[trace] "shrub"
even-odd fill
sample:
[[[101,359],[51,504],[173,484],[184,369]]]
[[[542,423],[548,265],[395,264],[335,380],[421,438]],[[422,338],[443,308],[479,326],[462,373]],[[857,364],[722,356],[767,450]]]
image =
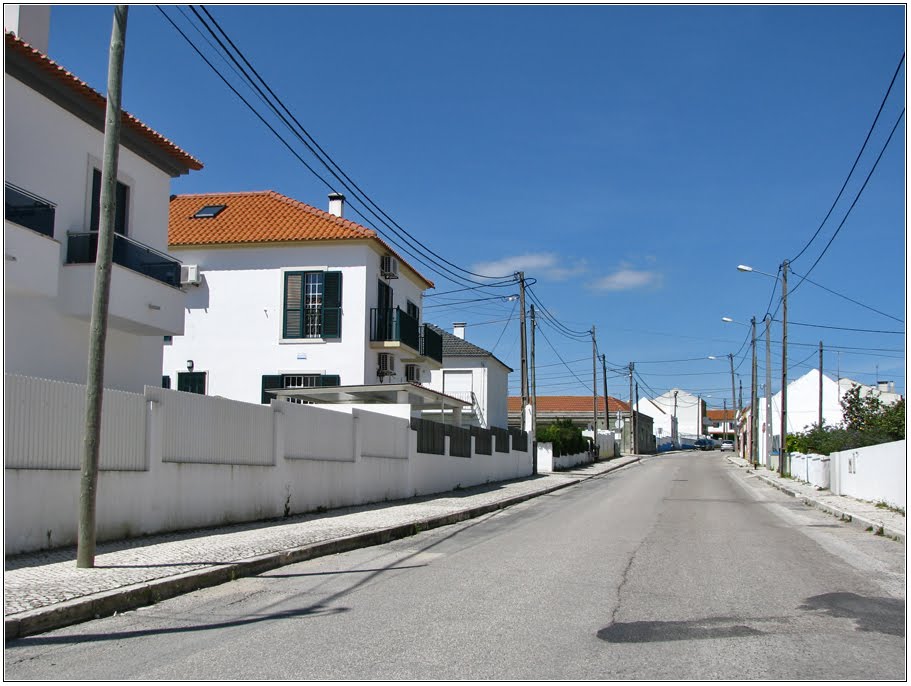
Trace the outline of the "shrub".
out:
[[[541,442],[548,442],[553,444],[554,456],[572,455],[584,452],[589,449],[589,441],[582,434],[581,429],[573,425],[570,419],[557,420],[554,424],[538,428],[536,432],[536,441]]]

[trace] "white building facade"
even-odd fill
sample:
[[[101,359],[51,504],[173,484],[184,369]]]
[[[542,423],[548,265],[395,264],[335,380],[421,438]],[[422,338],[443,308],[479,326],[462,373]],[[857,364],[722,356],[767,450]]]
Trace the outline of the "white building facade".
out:
[[[508,426],[508,374],[514,371],[488,351],[465,340],[465,323],[455,323],[451,334],[435,327],[442,336],[443,348],[443,365],[441,369],[431,370],[429,383],[426,384],[429,388],[464,401],[469,404],[461,410],[463,422],[484,428]]]
[[[656,433],[660,428],[662,436],[677,434],[677,444],[684,447],[689,446],[697,439],[706,434],[706,402],[700,397],[675,388],[655,398],[640,399],[636,408],[639,413],[652,417]]]
[[[82,383],[86,381],[89,324],[94,286],[105,107],[105,98],[10,31],[5,36],[5,198],[4,245],[5,371],[9,373]],[[180,288],[180,263],[166,252],[170,179],[203,166],[196,160],[125,112],[119,153],[116,230],[112,270],[104,378],[105,387],[136,392],[160,382],[163,336],[183,333],[184,294]],[[35,43],[47,45],[47,21],[29,24],[40,33]],[[20,20],[30,17],[24,5],[18,14]]]
[[[439,337],[420,325],[423,291],[433,285],[401,259],[370,230],[343,219],[338,198],[333,208],[339,215],[326,212],[273,192],[178,195],[171,203],[170,248],[193,274],[188,289],[185,332],[165,345],[162,383],[173,388],[254,403],[269,402],[268,389],[396,384],[429,379],[430,368],[439,366],[442,356]]]

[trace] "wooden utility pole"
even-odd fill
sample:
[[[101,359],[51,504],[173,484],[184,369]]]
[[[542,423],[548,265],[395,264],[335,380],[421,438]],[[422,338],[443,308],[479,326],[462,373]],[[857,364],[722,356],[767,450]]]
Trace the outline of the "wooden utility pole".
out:
[[[733,353],[729,353],[731,381],[732,399],[732,413],[736,418],[736,400],[733,359]],[[735,427],[734,432],[734,436],[735,452],[739,454],[739,440]],[[733,420],[730,425],[734,426]]]
[[[77,568],[94,568],[96,545],[96,505],[104,375],[104,366],[114,234],[117,174],[121,121],[121,91],[128,6],[119,5],[114,7],[114,18],[110,44],[100,200],[100,213],[91,319],[90,323],[86,394],[85,433],[81,468],[79,514],[77,538]]]
[[[606,370],[606,357],[603,353],[601,356],[604,403],[605,430],[609,432],[609,413],[608,392]]]
[[[771,469],[771,451],[773,430],[772,427],[772,405],[771,401],[772,387],[771,352],[771,346],[770,333],[772,318],[769,314],[765,319],[766,363],[766,391],[765,396],[766,412],[765,453],[766,467]]]
[[[819,389],[818,412],[818,427],[821,429],[823,425],[823,342],[819,341]]]
[[[633,398],[633,380],[634,362],[629,362],[629,395],[630,417],[629,424],[630,422],[630,444],[633,454],[636,454],[635,445],[635,428]]]
[[[528,378],[526,336],[525,303],[525,285],[524,272],[520,271],[515,274],[519,282],[520,288],[520,335],[521,357],[521,430],[524,432],[528,430],[526,423],[526,409],[528,405],[529,398],[528,387]]]
[[[536,327],[535,310],[533,303],[530,307],[531,330],[530,345],[530,366],[531,386],[530,390],[531,396],[531,425],[530,429],[532,444],[532,473],[537,475],[536,442],[536,381],[535,358],[535,331]]]
[[[782,368],[781,373],[782,377],[781,394],[781,440],[779,454],[779,473],[782,477],[789,473],[789,465],[786,466],[787,456],[786,442],[787,438],[787,275],[789,263],[786,259],[782,264],[782,302],[783,306],[782,325]]]
[[[755,468],[758,464],[758,457],[757,453],[758,445],[758,410],[757,405],[758,401],[757,374],[756,331],[756,319],[752,316],[751,323],[752,359],[751,382],[750,419],[751,462]]]
[[[639,455],[638,432],[638,423],[637,419],[633,422],[634,432],[634,451],[636,455]],[[635,403],[634,407],[637,408],[639,399],[638,390],[638,382],[636,382],[635,387]],[[637,410],[634,409],[633,412],[637,414]]]
[[[593,384],[592,393],[593,391],[593,412],[592,419],[593,443],[594,459],[601,455],[598,447],[597,436],[597,415],[597,349],[595,329],[594,323],[591,329],[592,343],[592,362]]]

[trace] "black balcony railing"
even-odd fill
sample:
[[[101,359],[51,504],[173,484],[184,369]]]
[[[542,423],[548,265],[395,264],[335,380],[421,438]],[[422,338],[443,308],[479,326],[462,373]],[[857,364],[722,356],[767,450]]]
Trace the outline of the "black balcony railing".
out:
[[[422,332],[420,346],[420,354],[425,357],[428,357],[442,364],[443,360],[443,340],[441,334],[435,331],[425,324],[422,328]]]
[[[371,308],[371,341],[397,341],[409,346],[419,352],[420,344],[419,325],[417,319],[398,308]]]
[[[119,234],[114,234],[113,259],[114,263],[174,287],[180,287],[180,263],[172,258],[151,248]],[[96,259],[98,236],[98,232],[85,232],[83,233],[69,233],[67,244],[67,263],[72,264],[94,263]]]
[[[5,187],[5,219],[50,237],[54,236],[55,206],[49,202],[7,183]]]

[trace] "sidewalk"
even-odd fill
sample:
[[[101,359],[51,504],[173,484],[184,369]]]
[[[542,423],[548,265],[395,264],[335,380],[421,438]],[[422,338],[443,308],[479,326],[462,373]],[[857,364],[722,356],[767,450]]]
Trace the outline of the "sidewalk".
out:
[[[313,558],[379,544],[486,514],[612,471],[638,461],[640,456],[631,455],[559,472],[389,503],[343,508],[322,514],[301,515],[284,519],[147,537],[98,545],[94,569],[77,569],[75,547],[10,557],[5,560],[4,587],[5,641],[148,605],[184,593]]]
[[[769,470],[762,466],[754,468],[744,459],[736,455],[726,456],[732,464],[747,470],[761,480],[791,496],[798,498],[806,504],[839,517],[844,521],[867,530],[871,528],[873,532],[877,532],[902,542],[906,541],[906,517],[889,509],[877,508],[875,504],[850,497],[835,495],[827,490],[819,490],[816,486],[790,478],[782,478],[777,472]]]

